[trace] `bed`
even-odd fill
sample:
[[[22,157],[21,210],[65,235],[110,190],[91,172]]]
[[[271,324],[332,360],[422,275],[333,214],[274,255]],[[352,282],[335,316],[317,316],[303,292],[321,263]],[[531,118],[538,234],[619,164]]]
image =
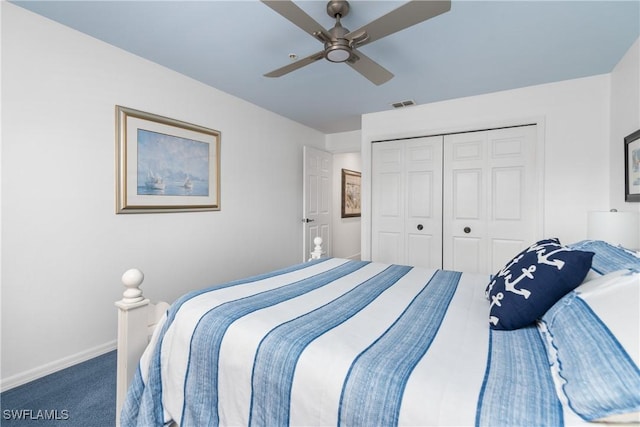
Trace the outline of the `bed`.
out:
[[[170,305],[151,305],[138,289],[143,277],[136,269],[122,277],[127,289],[119,306],[118,419],[122,426],[333,425],[352,426],[439,425],[537,426],[586,425],[595,422],[640,422],[640,318],[640,259],[636,253],[598,241],[584,241],[566,247],[554,238],[532,243],[493,276],[314,256],[309,262],[192,292]]]

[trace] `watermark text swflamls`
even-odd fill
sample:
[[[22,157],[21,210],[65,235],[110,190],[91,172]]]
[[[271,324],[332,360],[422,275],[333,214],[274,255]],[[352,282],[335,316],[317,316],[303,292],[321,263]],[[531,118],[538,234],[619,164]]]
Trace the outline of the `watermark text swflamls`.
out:
[[[2,411],[2,418],[5,420],[67,420],[71,417],[67,409],[57,410],[58,409],[50,410],[17,409],[6,409]]]

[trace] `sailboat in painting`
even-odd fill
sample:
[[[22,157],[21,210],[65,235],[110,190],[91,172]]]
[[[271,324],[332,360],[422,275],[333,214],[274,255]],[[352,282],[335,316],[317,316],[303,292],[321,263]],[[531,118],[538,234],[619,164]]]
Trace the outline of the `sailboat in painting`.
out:
[[[155,175],[151,169],[149,169],[147,176],[147,178],[145,184],[148,189],[155,190],[164,190],[165,188],[165,184],[163,179],[161,176]]]
[[[183,187],[188,190],[194,189],[193,188],[193,183],[189,176],[187,176],[183,184]]]

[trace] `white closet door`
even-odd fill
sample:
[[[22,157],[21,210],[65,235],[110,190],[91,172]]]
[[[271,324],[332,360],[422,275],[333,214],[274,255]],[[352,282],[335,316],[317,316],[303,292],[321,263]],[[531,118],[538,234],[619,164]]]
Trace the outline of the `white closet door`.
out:
[[[372,152],[372,247],[372,260],[379,262],[441,268],[442,262],[442,136],[373,143]]]
[[[536,179],[536,126],[525,126],[494,130],[448,135],[444,137],[443,264],[444,269],[473,272],[494,273],[504,265],[505,261],[538,237],[538,185]]]

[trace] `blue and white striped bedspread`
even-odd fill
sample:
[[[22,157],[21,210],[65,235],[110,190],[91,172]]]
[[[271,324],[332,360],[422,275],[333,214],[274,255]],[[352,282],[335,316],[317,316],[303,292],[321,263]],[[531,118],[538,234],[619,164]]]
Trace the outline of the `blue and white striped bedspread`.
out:
[[[339,259],[324,259],[188,294],[172,305],[144,355],[122,412],[122,426],[159,426],[172,421],[182,426],[250,425],[255,426],[308,425],[373,426],[414,425],[560,425],[567,421],[566,410],[557,399],[542,339],[534,326],[512,333],[489,333],[487,304],[484,294],[488,276]],[[577,416],[571,423],[583,423]]]

